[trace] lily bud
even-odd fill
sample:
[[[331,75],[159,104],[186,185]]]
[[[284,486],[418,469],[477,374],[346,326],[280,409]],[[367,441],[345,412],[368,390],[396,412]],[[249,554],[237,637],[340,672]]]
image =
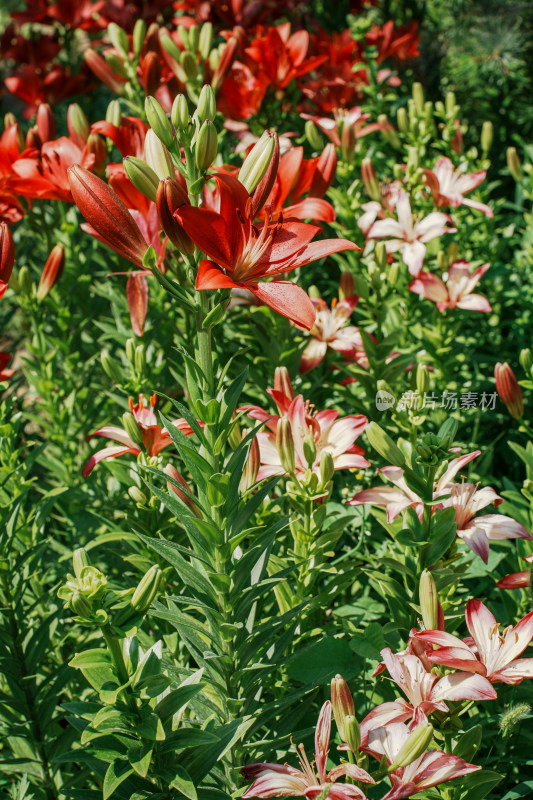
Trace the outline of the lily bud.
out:
[[[288,474],[293,474],[295,470],[295,457],[294,442],[291,423],[287,417],[281,417],[278,421],[276,432],[276,444],[282,467]]]
[[[344,723],[346,717],[351,717],[355,718],[355,711],[353,698],[346,681],[338,673],[331,681],[331,701],[334,717],[342,742],[346,742],[346,735]]]
[[[159,55],[151,50],[142,60],[142,77],[145,93],[149,95],[154,95],[160,86],[161,78],[161,65]]]
[[[390,145],[396,149],[401,149],[401,143],[396,132],[390,123],[386,115],[381,113],[378,117],[378,123],[383,126],[381,130],[381,133],[383,137]]]
[[[179,38],[185,49],[189,49],[189,37],[187,28],[183,25],[179,25],[177,30]]]
[[[168,491],[175,493],[190,509],[198,518],[202,518],[202,513],[190,496],[194,493],[188,483],[173,465],[168,464],[164,467],[163,471],[166,475],[182,486],[189,494],[182,491],[169,481],[167,481],[167,487]]]
[[[135,370],[137,375],[141,375],[145,372],[146,366],[146,352],[144,344],[140,343],[135,349],[134,362]]]
[[[387,276],[387,282],[390,288],[395,288],[399,275],[400,270],[398,262],[394,262],[390,267]]]
[[[512,176],[516,182],[521,182],[523,175],[522,166],[515,147],[507,147],[507,165],[510,172]]]
[[[92,608],[91,604],[85,596],[80,592],[73,592],[68,599],[68,605],[74,614],[79,617],[86,618],[90,618],[92,615]]]
[[[291,402],[295,396],[294,391],[287,367],[276,367],[274,378],[274,390],[281,393],[287,397],[288,397]]]
[[[148,610],[152,602],[158,593],[162,578],[162,572],[157,565],[153,565],[145,574],[139,583],[131,599],[131,605],[137,612],[143,614]]]
[[[389,772],[406,767],[417,759],[426,752],[433,738],[433,726],[429,723],[423,723],[411,732],[397,754],[393,764],[388,769]]]
[[[197,76],[197,67],[196,60],[192,52],[186,50],[181,54],[180,63],[182,68],[185,75],[186,81],[195,81]]]
[[[212,47],[214,32],[212,22],[206,22],[201,26],[198,44],[198,50],[202,59],[207,60]]]
[[[345,736],[345,742],[355,754],[358,752],[361,742],[361,737],[360,728],[356,718],[352,715],[347,715],[344,719],[343,725]]]
[[[424,112],[424,105],[425,101],[424,96],[424,91],[421,83],[415,82],[412,87],[412,95],[415,105],[416,109],[421,116]]]
[[[315,123],[311,120],[307,120],[305,124],[305,135],[311,147],[316,151],[322,150],[323,146],[323,140],[319,131]]]
[[[30,271],[27,265],[23,265],[19,270],[17,279],[19,290],[22,295],[30,296],[33,292],[33,287],[34,285],[32,280]]]
[[[72,559],[73,563],[73,567],[75,575],[78,580],[80,579],[82,569],[90,565],[90,564],[87,552],[84,548],[78,548],[74,551]]]
[[[163,230],[170,240],[179,251],[187,255],[193,255],[195,248],[194,243],[173,214],[183,205],[189,205],[188,191],[175,180],[168,178],[160,182],[156,196],[156,204],[160,223]]]
[[[367,157],[363,159],[361,167],[363,183],[367,194],[372,200],[381,202],[382,195],[378,179],[371,159]]]
[[[424,393],[429,390],[429,372],[427,366],[424,364],[419,363],[417,366],[416,377],[416,388],[419,394],[423,397]]]
[[[303,451],[304,457],[307,463],[310,468],[312,467],[315,461],[317,452],[316,447],[316,443],[314,438],[312,434],[308,434],[304,437],[303,444]]]
[[[178,134],[188,129],[190,117],[188,105],[186,97],[182,94],[178,94],[173,103],[171,111],[171,120]]]
[[[125,430],[130,439],[138,446],[143,446],[143,438],[142,433],[136,420],[130,412],[125,412],[122,417],[122,422]]]
[[[407,133],[409,129],[409,122],[406,107],[402,106],[398,109],[396,118],[399,131],[403,133]]]
[[[196,163],[201,172],[206,172],[213,162],[216,156],[218,147],[218,139],[216,130],[213,124],[207,119],[202,125],[198,134],[195,153]]]
[[[117,128],[120,127],[122,115],[119,101],[115,99],[110,102],[107,107],[106,111],[105,120],[110,123],[116,126]]]
[[[84,53],[84,59],[92,72],[98,78],[112,90],[116,94],[122,94],[124,90],[124,83],[119,79],[106,61],[92,49],[88,48]]]
[[[94,162],[90,169],[91,172],[102,178],[105,176],[105,169],[107,158],[107,150],[105,141],[103,137],[96,133],[90,133],[86,145],[86,153],[94,155]]]
[[[63,245],[57,244],[53,248],[48,257],[44,266],[37,291],[37,300],[42,301],[48,294],[52,288],[59,280],[63,271],[65,260],[65,253]]]
[[[347,271],[343,271],[340,276],[339,289],[339,300],[341,301],[354,296],[355,291],[354,282],[354,277],[351,273]]]
[[[327,190],[332,184],[335,178],[337,166],[337,152],[334,143],[328,143],[318,158],[316,163],[316,167],[308,193],[309,197],[323,197]]]
[[[239,486],[240,492],[243,493],[256,483],[260,465],[260,455],[259,444],[256,436],[254,436],[246,463],[244,468],[242,477]],[[242,435],[246,436],[249,432],[249,429],[245,429]]]
[[[127,33],[117,24],[111,21],[107,28],[107,33],[112,45],[124,58],[128,59],[129,49],[129,41]]]
[[[245,159],[238,175],[239,180],[251,195],[265,175],[273,157],[275,146],[275,138],[271,131],[266,130],[256,143]]]
[[[525,372],[529,375],[533,366],[533,356],[531,350],[528,348],[524,348],[520,353],[519,360],[521,365]]]
[[[505,362],[501,363],[496,364],[494,373],[495,375],[496,389],[500,398],[507,408],[512,417],[516,419],[522,418],[524,411],[523,397],[521,389],[509,364]]]
[[[439,602],[436,584],[432,574],[429,570],[425,569],[421,575],[419,585],[419,597],[423,622],[426,630],[435,630],[439,628]]]
[[[370,445],[390,464],[398,467],[405,468],[406,464],[404,455],[395,443],[381,427],[377,423],[372,421],[368,425],[365,430]]]
[[[6,129],[14,125],[18,124],[17,119],[13,113],[14,112],[7,112],[4,116],[4,129]]]
[[[134,53],[137,57],[141,51],[145,41],[146,37],[147,29],[145,21],[142,19],[137,19],[134,26],[132,38],[133,50]]]
[[[124,376],[119,364],[112,358],[107,350],[103,350],[100,356],[100,360],[103,368],[106,374],[111,380],[120,385],[124,383]]]
[[[200,32],[198,26],[192,25],[188,30],[188,48],[192,53],[196,53],[198,49],[199,39],[199,34]]]
[[[38,131],[36,127],[31,127],[28,131],[26,136],[25,145],[27,149],[35,149],[39,150],[42,146],[43,143],[41,139]]]
[[[15,258],[15,249],[13,237],[7,223],[3,222],[0,225],[0,299],[7,289],[9,280],[12,274]]]
[[[43,143],[54,139],[56,134],[56,129],[54,117],[50,105],[47,103],[41,103],[38,108],[36,118],[36,125],[40,138]]]
[[[144,146],[144,156],[146,162],[156,174],[158,182],[167,178],[175,178],[175,169],[171,154],[165,146],[155,134],[153,130],[149,129],[146,134]]]
[[[134,156],[128,156],[123,159],[125,171],[127,176],[133,185],[146,197],[155,202],[157,190],[159,185],[159,178],[152,168],[145,162],[141,159]]]
[[[233,35],[226,43],[214,71],[213,77],[211,81],[211,85],[215,93],[219,90],[228,74],[230,70],[236,55],[238,44],[238,39]]]
[[[197,116],[201,124],[207,120],[213,122],[216,116],[216,101],[214,91],[210,85],[204,85],[201,90],[197,106]]]
[[[354,126],[341,120],[340,128],[341,128],[340,132],[341,152],[343,160],[347,161],[351,159],[355,151],[356,142],[356,138]]]
[[[320,461],[320,472],[321,482],[323,486],[324,486],[331,481],[334,475],[335,470],[333,458],[329,451],[323,451]]]
[[[485,120],[482,126],[481,137],[481,147],[484,154],[487,154],[491,148],[493,140],[493,123],[489,120]]]
[[[378,267],[381,271],[385,271],[387,264],[387,252],[385,244],[382,242],[378,242],[376,245],[374,253],[375,253],[375,260]]]
[[[146,495],[136,486],[132,486],[128,488],[128,494],[133,501],[137,504],[144,507],[148,504],[148,499]]]
[[[271,159],[263,176],[253,192],[252,199],[252,215],[255,217],[267,200],[271,192],[278,172],[280,151],[279,146],[279,139],[276,132],[266,131],[273,138],[274,146]]]
[[[454,116],[457,110],[456,100],[455,93],[451,90],[446,93],[445,99],[445,103],[446,113],[451,116]]]
[[[69,182],[74,201],[89,224],[83,227],[114,250],[138,266],[142,266],[143,258],[148,247],[134,219],[118,195],[102,180],[77,164],[68,170]]]
[[[174,141],[174,137],[171,123],[162,107],[154,97],[148,96],[145,101],[145,112],[150,126],[156,135],[163,143],[166,147],[172,147]]]
[[[440,441],[440,446],[444,449],[448,449],[452,446],[456,436],[458,428],[458,421],[452,417],[448,417],[439,429],[437,435]]]

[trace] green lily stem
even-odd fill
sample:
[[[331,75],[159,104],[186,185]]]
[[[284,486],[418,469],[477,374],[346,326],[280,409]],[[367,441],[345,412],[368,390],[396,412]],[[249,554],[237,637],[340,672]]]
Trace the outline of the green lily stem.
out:
[[[103,636],[109,651],[121,685],[128,684],[122,691],[126,698],[126,702],[132,711],[137,712],[137,704],[129,686],[129,681],[130,677],[125,664],[120,641],[112,635],[111,631],[107,625],[102,628]]]

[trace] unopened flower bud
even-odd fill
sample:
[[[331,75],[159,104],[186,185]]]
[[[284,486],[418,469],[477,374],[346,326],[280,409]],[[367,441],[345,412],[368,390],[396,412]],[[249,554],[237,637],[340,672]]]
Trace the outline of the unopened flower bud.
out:
[[[355,716],[353,715],[347,715],[344,719],[343,723],[344,735],[344,741],[354,753],[358,752],[361,742],[361,738],[360,727]]]
[[[513,418],[519,419],[523,416],[524,408],[522,392],[512,369],[506,361],[502,363],[498,362],[495,367],[495,373],[496,389],[500,398],[507,408]]]
[[[386,268],[387,264],[387,252],[385,244],[382,242],[378,242],[375,247],[375,251],[374,251],[376,263],[380,270],[384,272]]]
[[[192,25],[188,30],[188,48],[193,54],[197,52],[198,48],[200,31],[197,25]]]
[[[321,135],[315,123],[311,120],[307,120],[305,124],[305,135],[311,147],[316,151],[321,151],[323,148],[323,140]]]
[[[128,72],[123,60],[120,56],[113,52],[109,52],[105,54],[105,61],[114,74],[126,80],[127,80],[128,76]]]
[[[237,53],[238,45],[238,40],[236,36],[232,36],[228,40],[219,50],[219,57],[215,57],[215,51],[213,51],[214,61],[212,65],[213,73],[211,84],[215,93],[219,90],[228,74],[230,70]]]
[[[423,623],[426,630],[435,630],[439,628],[438,619],[438,611],[439,605],[437,589],[432,573],[426,569],[421,574],[419,585],[419,598]]]
[[[117,76],[109,64],[93,49],[87,48],[84,53],[84,59],[87,64],[96,77],[104,83],[116,94],[122,94],[124,90],[124,84]]]
[[[92,566],[88,565],[81,568],[77,579],[79,590],[86,598],[98,598],[103,594],[107,586],[107,578],[100,570]]]
[[[115,125],[116,127],[120,127],[122,115],[119,100],[116,99],[109,102],[106,111],[105,120],[111,124]]]
[[[123,159],[124,168],[127,176],[136,189],[149,199],[155,202],[157,190],[159,185],[159,178],[152,168],[143,160],[134,156],[128,156]]]
[[[4,116],[4,129],[6,129],[12,126],[17,124],[17,119],[13,112],[7,112]]]
[[[36,127],[31,127],[28,131],[26,136],[25,145],[27,149],[35,149],[39,150],[42,146],[43,143]]]
[[[415,82],[412,87],[412,95],[415,105],[416,109],[421,116],[424,112],[424,91],[421,83]]]
[[[512,176],[516,182],[520,182],[522,180],[523,174],[521,162],[518,155],[515,147],[507,147],[507,165],[510,172]]]
[[[206,84],[202,87],[197,106],[197,116],[201,124],[207,120],[213,122],[216,116],[216,103],[215,94],[211,86]]]
[[[493,140],[493,124],[489,119],[483,122],[481,134],[481,145],[482,151],[485,155],[490,151]]]
[[[144,492],[143,492],[136,486],[132,486],[128,488],[128,494],[133,501],[139,505],[144,507],[148,504],[148,499]]]
[[[458,421],[452,417],[448,417],[441,426],[437,434],[440,441],[440,446],[446,450],[452,446],[456,436],[458,428]]]
[[[175,172],[174,164],[170,153],[167,148],[155,134],[153,130],[149,129],[146,134],[144,146],[144,157],[146,162],[153,171],[158,179],[156,188],[156,192],[160,182],[166,178],[175,178]]]
[[[249,454],[244,468],[242,477],[239,486],[241,493],[245,492],[256,483],[260,465],[260,456],[259,443],[256,435],[254,436],[250,448]],[[243,436],[245,436],[250,432],[247,428],[243,432]]]
[[[354,296],[354,279],[353,274],[347,271],[343,271],[340,276],[339,289],[339,300],[341,301]]]
[[[113,46],[124,58],[128,59],[129,49],[129,41],[127,33],[118,25],[112,21],[107,28],[107,33]]]
[[[44,143],[55,138],[56,130],[55,122],[52,110],[48,103],[41,103],[38,108],[36,118],[36,125],[41,141]]]
[[[72,559],[74,572],[77,579],[80,579],[82,569],[90,565],[88,554],[85,548],[77,548],[73,553]]]
[[[107,151],[105,139],[97,133],[90,133],[87,140],[86,147],[86,154],[94,156],[94,162],[89,171],[103,179],[105,176],[105,172],[107,157]]]
[[[356,137],[355,130],[353,125],[341,120],[340,125],[340,131],[341,153],[344,161],[348,161],[352,158],[355,151],[356,141]]]
[[[395,758],[394,762],[389,768],[389,772],[406,767],[424,754],[427,750],[433,738],[433,726],[429,723],[425,723],[420,725],[411,732],[400,749]]]
[[[159,54],[151,51],[146,54],[142,60],[142,79],[144,90],[147,95],[154,95],[159,88],[161,81],[161,63]]]
[[[82,618],[90,618],[92,615],[92,606],[88,599],[80,592],[73,592],[68,600],[68,605],[75,615]]]
[[[33,289],[33,283],[30,272],[29,268],[24,264],[19,271],[18,276],[18,283],[21,295],[31,296]]]
[[[141,376],[142,376],[146,368],[146,359],[145,346],[141,343],[136,347],[135,352],[134,362],[136,373]]]
[[[141,53],[142,48],[145,41],[146,35],[147,30],[145,21],[142,19],[137,19],[134,26],[132,39],[133,47],[133,53],[137,56]]]
[[[63,245],[57,243],[50,253],[45,263],[37,291],[37,300],[42,301],[48,294],[52,288],[59,280],[63,271],[65,260],[65,253]]]
[[[402,452],[391,438],[377,423],[372,421],[368,425],[365,430],[370,445],[390,464],[399,467],[404,468],[406,464],[405,458]]]
[[[238,175],[238,179],[244,186],[251,195],[265,175],[273,157],[275,146],[275,138],[271,132],[267,130],[261,136],[245,159]]]
[[[107,350],[103,350],[100,356],[102,366],[107,376],[116,383],[120,385],[124,383],[124,377],[121,369],[118,363],[112,358]]]
[[[13,237],[7,223],[3,222],[0,225],[0,299],[7,289],[9,281],[11,277],[15,260],[15,247]]]
[[[525,372],[529,375],[533,366],[533,356],[531,350],[528,348],[526,348],[521,350],[519,358],[521,366]]]
[[[202,125],[197,137],[195,154],[197,166],[201,172],[206,172],[213,162],[217,154],[218,142],[217,132],[214,125],[207,119]]]
[[[286,367],[282,366],[280,367],[276,367],[274,377],[274,390],[283,394],[291,401],[294,399],[295,395],[289,373]]]
[[[139,583],[131,599],[131,605],[137,612],[143,614],[148,610],[152,602],[158,593],[162,578],[162,572],[157,565],[153,565],[145,574]]]
[[[189,49],[189,37],[187,28],[183,25],[179,25],[177,30],[179,38],[185,49]]]
[[[334,717],[342,742],[346,742],[346,735],[344,723],[346,717],[351,717],[355,718],[355,711],[353,698],[346,681],[338,673],[331,681],[331,702]]]
[[[160,223],[163,230],[170,240],[179,251],[187,255],[193,255],[195,248],[194,243],[174,215],[181,206],[189,204],[188,190],[176,180],[168,178],[160,182],[157,192],[156,203]]]
[[[174,139],[171,123],[162,107],[154,97],[148,96],[145,101],[145,112],[150,126],[156,135],[163,143],[167,147],[172,147]]]
[[[381,202],[382,196],[378,179],[371,159],[367,157],[363,159],[361,167],[362,177],[363,182],[367,195],[373,200]]]
[[[186,97],[182,94],[178,94],[173,103],[171,111],[171,121],[179,135],[179,132],[187,129],[189,124],[189,110]]]
[[[303,451],[304,457],[307,463],[310,468],[312,467],[315,461],[317,452],[316,447],[316,443],[313,435],[310,433],[304,437],[303,444]]]
[[[381,133],[383,137],[390,145],[396,149],[401,149],[401,143],[396,132],[390,123],[386,115],[381,113],[378,117],[378,123],[383,126],[381,130]]]
[[[203,61],[208,59],[212,46],[214,34],[213,24],[210,22],[205,22],[201,27],[199,37],[198,46],[198,50]]]
[[[192,52],[186,50],[181,54],[180,63],[187,81],[194,81],[197,76],[197,68],[196,59]]]
[[[278,421],[276,432],[276,445],[282,466],[285,471],[290,474],[294,474],[295,468],[295,454],[293,434],[291,423],[287,417],[281,417]]]
[[[138,446],[143,446],[143,440],[142,433],[137,422],[131,413],[125,412],[122,417],[122,422],[125,430],[130,439]]]
[[[397,123],[399,131],[403,133],[407,133],[409,129],[409,122],[406,108],[402,105],[397,112]]]
[[[445,105],[446,113],[450,116],[455,116],[457,109],[455,93],[451,90],[446,93],[445,100]]]
[[[387,282],[390,288],[394,288],[396,286],[399,275],[400,270],[398,262],[394,262],[390,267],[387,276]]]
[[[427,366],[424,364],[419,363],[417,366],[416,375],[416,388],[419,394],[422,396],[429,390],[429,372]]]
[[[126,356],[132,367],[134,367],[135,357],[135,348],[136,346],[135,341],[132,337],[126,340],[125,347]]]

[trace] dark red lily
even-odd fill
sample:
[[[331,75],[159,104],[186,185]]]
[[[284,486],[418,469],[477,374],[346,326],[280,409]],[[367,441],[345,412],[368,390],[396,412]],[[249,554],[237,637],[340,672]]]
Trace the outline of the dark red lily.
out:
[[[310,242],[321,228],[295,220],[268,219],[261,225],[254,224],[251,207],[252,201],[246,190],[238,180],[231,176],[221,173],[215,176],[217,191],[213,196],[213,208],[182,206],[175,215],[193,241],[211,260],[203,260],[199,266],[196,283],[196,290],[247,288],[260,300],[278,313],[307,329],[311,328],[315,319],[315,308],[306,293],[295,283],[279,280],[283,274],[335,252],[360,249],[353,243],[343,239],[332,239]],[[264,278],[273,278],[271,282],[259,282]]]

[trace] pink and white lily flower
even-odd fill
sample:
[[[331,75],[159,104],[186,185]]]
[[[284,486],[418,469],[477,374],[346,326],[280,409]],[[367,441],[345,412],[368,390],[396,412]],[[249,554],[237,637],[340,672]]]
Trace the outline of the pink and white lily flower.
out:
[[[421,271],[426,251],[426,243],[447,233],[456,232],[456,227],[446,227],[447,222],[453,222],[449,216],[441,212],[433,212],[419,222],[414,222],[409,197],[405,191],[401,189],[395,208],[397,220],[390,218],[377,220],[371,227],[367,234],[367,238],[372,239],[388,238],[385,243],[387,254],[399,251],[411,274],[416,278]]]
[[[463,196],[470,192],[482,183],[486,176],[486,171],[479,171],[475,173],[465,174],[468,165],[463,164],[454,170],[453,164],[449,158],[445,157],[438,160],[433,170],[425,170],[426,182],[431,192],[435,205],[439,208],[449,205],[456,207],[463,205],[482,211],[489,219],[494,216],[492,209],[484,204]]]
[[[395,722],[405,722],[412,719],[410,727],[416,727],[427,720],[427,715],[436,710],[447,711],[448,707],[445,701],[472,700],[491,700],[497,697],[496,692],[488,680],[479,674],[474,675],[470,672],[456,672],[439,678],[434,672],[427,671],[421,659],[411,654],[393,654],[389,647],[381,651],[383,660],[392,679],[404,693],[407,699],[402,698],[376,706],[363,720],[360,727],[363,746],[365,747],[371,731],[388,725]]]
[[[154,409],[156,398],[155,394],[150,398],[149,405],[145,404],[144,395],[140,394],[138,404],[133,405],[133,400],[129,398],[130,410],[138,426],[143,442],[143,447],[149,457],[157,456],[161,450],[172,444],[172,440],[167,430],[163,428],[158,424]],[[138,456],[141,452],[141,447],[131,439],[127,431],[116,426],[105,426],[86,437],[86,442],[97,435],[119,443],[118,446],[107,447],[92,454],[82,471],[82,475],[86,478],[100,461],[128,454]],[[188,437],[194,432],[184,418],[173,420],[173,425]]]
[[[429,750],[406,767],[396,769],[388,774],[393,787],[381,800],[399,800],[417,793],[429,788],[481,769],[481,767],[469,763],[458,757],[439,750]],[[389,765],[394,764],[400,750],[410,736],[414,734],[403,723],[393,723],[370,733],[367,750],[379,760],[385,755]]]
[[[487,299],[481,295],[473,293],[473,290],[481,278],[489,268],[489,264],[482,265],[471,274],[468,262],[458,261],[450,266],[446,282],[433,273],[421,271],[416,279],[410,283],[409,288],[412,292],[418,294],[435,303],[440,312],[457,307],[466,310],[491,312],[491,306]]]
[[[311,339],[303,351],[300,364],[300,373],[305,373],[318,365],[325,357],[328,347],[338,352],[346,358],[357,361],[359,357],[366,360],[362,339],[358,328],[347,324],[353,310],[357,304],[359,297],[351,296],[339,301],[335,297],[330,308],[322,298],[310,298],[316,309],[315,323],[309,332]]]
[[[358,105],[348,110],[340,109],[334,113],[334,118],[316,116],[309,114],[301,114],[302,119],[308,120],[312,120],[317,126],[330,140],[337,147],[341,146],[341,139],[339,135],[339,130],[341,126],[345,126],[351,129],[354,139],[358,139],[375,131],[380,130],[387,126],[380,123],[375,123],[365,124],[370,118],[370,114],[364,113]]]
[[[328,799],[333,800],[365,800],[364,791],[352,784],[336,784],[337,780],[342,777],[348,777],[364,783],[375,783],[371,776],[364,770],[354,764],[344,763],[327,772],[326,768],[331,732],[332,710],[330,701],[326,701],[320,711],[315,734],[315,761],[314,766],[310,763],[302,743],[296,748],[300,769],[289,766],[270,763],[256,763],[242,768],[241,772],[245,779],[254,781],[242,797],[246,798],[304,797],[313,800],[329,788]]]
[[[529,588],[531,581],[531,569],[527,569],[525,570],[510,574],[499,580],[496,584],[499,588],[508,589]],[[523,558],[524,561],[533,564],[533,554]]]
[[[471,637],[464,640],[443,631],[422,631],[415,637],[437,646],[437,650],[426,652],[427,657],[432,663],[476,673],[492,683],[501,682],[509,684],[517,684],[526,678],[533,678],[533,658],[517,658],[528,646],[533,637],[533,611],[530,612],[514,626],[509,626],[500,633],[499,624],[486,606],[478,599],[470,599],[467,604],[465,613],[466,623]]]

